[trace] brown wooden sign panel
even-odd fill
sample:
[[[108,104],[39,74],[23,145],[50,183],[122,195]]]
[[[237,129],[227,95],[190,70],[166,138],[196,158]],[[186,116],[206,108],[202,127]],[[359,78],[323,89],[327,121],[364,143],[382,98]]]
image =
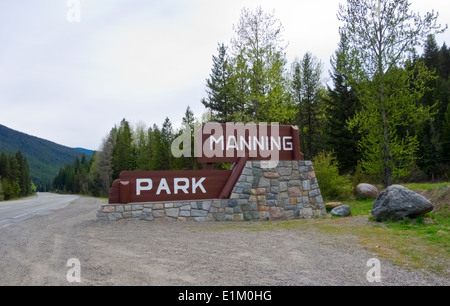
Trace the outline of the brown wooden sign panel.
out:
[[[109,203],[151,202],[167,201],[188,200],[213,199],[219,197],[232,172],[231,170],[193,170],[189,171],[125,171],[120,174],[120,178],[114,182],[110,192]]]
[[[249,160],[272,160],[276,161],[285,160],[303,160],[303,155],[300,150],[298,128],[294,126],[284,125],[239,124],[230,124],[208,123],[203,126],[196,136],[196,150],[199,163],[228,162],[236,162],[240,157],[245,157]]]

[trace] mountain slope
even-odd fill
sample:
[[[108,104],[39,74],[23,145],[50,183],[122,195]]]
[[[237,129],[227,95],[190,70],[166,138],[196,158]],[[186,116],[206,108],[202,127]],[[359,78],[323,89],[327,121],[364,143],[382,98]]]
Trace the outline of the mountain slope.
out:
[[[41,190],[46,188],[56,175],[60,167],[69,163],[73,163],[76,157],[81,157],[83,153],[76,149],[60,145],[50,141],[13,130],[0,124],[0,152],[5,152],[11,154],[16,153],[19,149],[26,158],[30,168],[30,176],[35,185]]]

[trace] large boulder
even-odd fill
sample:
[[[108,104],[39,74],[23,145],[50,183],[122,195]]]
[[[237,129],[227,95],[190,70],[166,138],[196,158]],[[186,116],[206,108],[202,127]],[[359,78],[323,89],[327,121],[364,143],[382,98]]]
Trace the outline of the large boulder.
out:
[[[331,215],[333,216],[346,217],[351,215],[351,210],[349,206],[347,205],[343,205],[336,207],[331,210]]]
[[[372,213],[373,216],[376,221],[383,221],[389,219],[394,221],[401,220],[406,217],[411,218],[417,217],[433,210],[433,205],[423,196],[399,185],[393,185],[382,191],[374,203]]]
[[[379,193],[378,188],[370,184],[365,183],[361,183],[357,185],[355,189],[355,195],[360,198],[371,198],[376,199],[379,195]]]

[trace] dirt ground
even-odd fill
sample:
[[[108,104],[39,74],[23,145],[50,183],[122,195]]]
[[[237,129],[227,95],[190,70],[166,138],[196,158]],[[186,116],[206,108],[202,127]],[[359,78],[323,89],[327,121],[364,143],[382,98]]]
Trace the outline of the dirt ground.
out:
[[[248,223],[243,227],[231,222],[186,223],[178,222],[157,222],[125,220],[114,222],[96,221],[96,212],[102,201],[84,197],[76,200],[66,207],[45,216],[39,216],[0,229],[0,285],[140,285],[161,286],[184,285],[207,286],[233,286],[268,285],[274,286],[309,285],[369,285],[449,285],[449,280],[417,271],[407,271],[399,268],[382,259],[380,268],[381,282],[368,282],[366,274],[373,266],[367,266],[368,260],[376,256],[362,249],[352,237],[325,235],[313,230],[292,229],[260,230],[261,223]],[[66,277],[71,266],[66,266],[70,258],[79,259],[81,283],[69,283]]]

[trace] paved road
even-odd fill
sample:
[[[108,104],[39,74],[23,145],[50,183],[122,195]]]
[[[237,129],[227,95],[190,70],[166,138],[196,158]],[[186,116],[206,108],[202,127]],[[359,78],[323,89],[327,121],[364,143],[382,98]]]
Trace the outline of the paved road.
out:
[[[0,228],[10,225],[10,224],[25,220],[37,215],[43,215],[48,214],[57,209],[66,207],[70,202],[80,197],[79,196],[71,195],[63,195],[47,193],[38,193],[36,196],[20,200],[0,202]]]

